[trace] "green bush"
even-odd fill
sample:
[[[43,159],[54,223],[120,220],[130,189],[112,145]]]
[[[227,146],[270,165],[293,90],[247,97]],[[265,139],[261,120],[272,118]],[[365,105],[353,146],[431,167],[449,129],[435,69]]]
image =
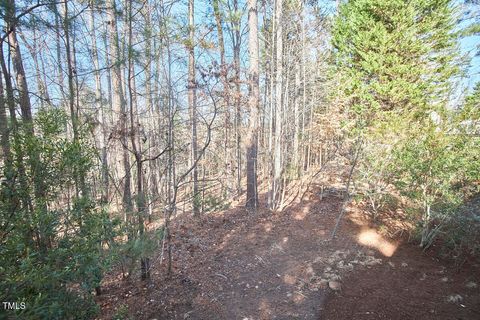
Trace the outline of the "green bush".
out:
[[[27,308],[15,311],[21,319],[90,319],[98,309],[93,301],[92,292],[100,283],[103,273],[110,263],[110,259],[104,248],[110,244],[115,235],[116,223],[111,221],[108,215],[89,195],[78,191],[78,176],[88,177],[93,160],[93,153],[90,147],[81,139],[74,141],[65,137],[64,130],[67,119],[61,110],[38,111],[35,120],[35,135],[21,126],[13,139],[14,163],[2,172],[0,192],[0,301],[25,302]],[[67,191],[72,194],[68,202],[63,196]]]

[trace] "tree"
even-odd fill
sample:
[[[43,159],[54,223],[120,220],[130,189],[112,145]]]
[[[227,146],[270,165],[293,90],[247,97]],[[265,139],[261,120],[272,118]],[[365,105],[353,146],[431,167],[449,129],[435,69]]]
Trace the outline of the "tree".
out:
[[[191,158],[192,164],[198,158],[197,135],[197,106],[195,70],[195,37],[194,6],[194,0],[189,0],[188,4],[189,12],[188,14],[189,18],[189,23],[188,28],[189,32],[188,53],[189,51],[188,72],[188,99],[190,116],[191,130]],[[198,179],[198,170],[196,165],[192,170],[193,186],[193,215],[198,216],[200,212],[200,205]]]
[[[470,144],[462,137],[452,137],[448,130],[452,117],[447,107],[456,79],[462,73],[459,55],[458,36],[455,30],[455,15],[453,2],[449,0],[434,1],[430,0],[401,1],[355,0],[342,4],[333,29],[333,42],[335,49],[336,64],[343,83],[342,92],[346,102],[343,110],[351,122],[346,127],[346,134],[354,138],[352,149],[360,143],[362,147],[358,171],[370,189],[364,190],[365,195],[370,193],[379,180],[384,184],[393,184],[412,202],[419,215],[414,217],[420,221],[421,246],[428,247],[442,224],[448,210],[458,203],[457,191],[452,183],[462,174],[459,165],[465,161],[463,146]],[[439,126],[431,122],[432,113],[437,115],[443,124]],[[439,223],[432,227],[434,220]]]
[[[258,206],[257,168],[258,131],[259,97],[259,74],[258,51],[258,25],[257,0],[249,0],[248,5],[249,47],[249,102],[248,100],[250,114],[249,121],[249,129],[247,137],[247,186],[246,207],[255,210]]]
[[[435,1],[431,0],[418,0],[406,2],[399,0],[388,1],[374,0],[354,0],[341,5],[339,15],[336,19],[333,31],[333,44],[336,50],[336,59],[338,70],[343,74],[344,93],[350,100],[350,107],[352,111],[365,116],[365,121],[374,116],[376,111],[397,112],[424,112],[436,105],[444,105],[450,92],[453,78],[459,72],[457,39],[454,30],[454,16],[452,0]]]

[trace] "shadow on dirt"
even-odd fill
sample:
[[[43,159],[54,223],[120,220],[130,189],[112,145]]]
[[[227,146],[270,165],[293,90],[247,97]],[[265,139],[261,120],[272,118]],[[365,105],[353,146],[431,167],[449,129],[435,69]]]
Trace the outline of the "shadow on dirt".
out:
[[[417,249],[386,239],[359,215],[349,214],[344,218],[335,241],[328,241],[343,200],[334,192],[319,196],[317,191],[312,191],[302,202],[293,204],[281,212],[276,213],[260,208],[256,214],[249,214],[242,208],[235,208],[219,213],[206,215],[197,220],[189,217],[180,217],[173,222],[173,274],[167,277],[164,263],[155,266],[151,283],[147,284],[136,281],[127,285],[116,282],[106,286],[106,296],[97,300],[102,306],[102,318],[109,320],[121,304],[127,306],[130,315],[136,319],[301,319],[349,319],[363,317],[377,319],[380,314],[388,319],[407,319],[411,313],[422,315],[422,319],[437,319],[440,311],[452,315],[461,314],[463,320],[472,318],[473,309],[467,308],[458,309],[457,305],[447,302],[445,287],[437,293],[438,283],[453,290],[452,283],[441,282],[442,277],[452,277],[439,262],[425,256]],[[479,301],[477,288],[472,303]],[[405,305],[412,307],[402,313]],[[425,281],[421,279],[426,271]],[[403,305],[396,305],[396,299]],[[445,272],[436,274],[439,269]]]

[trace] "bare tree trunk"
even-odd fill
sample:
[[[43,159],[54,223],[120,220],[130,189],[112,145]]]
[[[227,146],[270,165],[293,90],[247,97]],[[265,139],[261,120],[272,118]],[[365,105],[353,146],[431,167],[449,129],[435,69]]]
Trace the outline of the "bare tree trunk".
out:
[[[124,220],[127,221],[128,214],[132,211],[131,183],[130,162],[127,148],[128,144],[127,135],[127,122],[126,103],[123,88],[120,64],[121,64],[120,58],[118,32],[117,28],[116,7],[115,0],[107,0],[107,8],[109,15],[109,35],[110,61],[112,64],[112,86],[113,94],[112,101],[114,128],[112,134],[117,138],[120,143],[116,143],[116,147],[114,151],[114,155],[115,159],[114,164],[117,169],[123,166],[124,182],[122,201],[124,212]],[[117,176],[121,177],[122,173]]]
[[[155,124],[160,121],[159,108],[154,107],[151,87],[152,69],[152,54],[151,50],[152,36],[151,13],[151,7],[148,0],[145,0],[142,13],[145,20],[145,62],[144,66],[145,70],[145,91],[147,107],[147,111],[149,116],[149,125],[147,126],[149,134],[148,145],[148,157],[152,158],[152,152],[156,151],[153,147],[157,145],[157,134],[155,134]],[[157,160],[153,160],[149,162],[149,174],[148,179],[144,179],[147,183],[144,188],[150,192],[145,191],[146,199],[148,202],[148,219],[151,223],[154,201],[158,197],[159,191]],[[157,69],[157,73],[161,72]]]
[[[102,89],[101,78],[99,70],[99,63],[95,25],[95,14],[94,10],[95,6],[95,0],[91,0],[90,21],[92,52],[92,57],[94,66],[95,86],[95,97],[96,111],[98,114],[98,123],[97,130],[99,146],[101,154],[101,177],[102,181],[101,194],[101,202],[105,204],[108,202],[109,196],[109,176],[108,172],[107,145],[107,134],[106,130],[107,124],[104,105],[102,99]]]
[[[189,0],[188,4],[189,12],[189,48],[188,46],[189,54],[188,77],[188,100],[190,112],[191,132],[192,141],[191,148],[192,164],[197,158],[197,117],[196,94],[195,64],[195,36],[194,13],[194,0]],[[192,170],[193,184],[193,212],[194,216],[198,216],[200,212],[198,182],[198,170],[196,166]]]
[[[276,85],[275,76],[275,65],[273,57],[274,57],[275,43],[275,36],[277,24],[275,19],[273,19],[272,24],[272,29],[271,36],[269,57],[270,67],[270,86],[269,95],[270,93],[269,102],[269,125],[268,148],[268,203],[268,207],[272,209],[274,205],[273,202],[274,192],[273,185],[274,187],[273,178],[273,163],[274,159],[273,154],[273,140],[274,138],[273,133],[274,127],[275,105],[275,101],[274,97]]]
[[[275,8],[275,19],[277,28],[276,33],[276,64],[277,64],[275,76],[275,119],[274,152],[273,177],[272,188],[272,210],[277,207],[281,189],[282,159],[281,141],[282,127],[282,109],[283,105],[282,101],[283,89],[283,20],[283,1],[277,0]]]
[[[241,140],[241,99],[240,70],[241,66],[240,61],[241,37],[241,20],[237,17],[238,7],[238,0],[233,0],[234,12],[235,12],[232,25],[233,31],[232,37],[233,43],[233,58],[235,74],[234,78],[235,88],[234,102],[235,116],[235,130],[236,148],[237,170],[237,191],[239,195],[242,191],[241,179],[242,177],[242,163]]]
[[[229,145],[230,112],[230,86],[228,80],[228,73],[225,56],[225,49],[223,29],[222,22],[222,16],[220,8],[220,0],[213,0],[213,6],[216,23],[217,31],[218,43],[220,55],[220,73],[223,89],[222,97],[224,104],[224,144],[224,179],[226,179],[227,187],[227,193],[230,186],[230,168]]]
[[[295,75],[294,98],[294,126],[293,149],[293,165],[296,175],[299,171],[299,149],[300,121],[299,108],[300,98],[299,94],[300,88],[300,67],[297,66],[295,69]]]
[[[64,1],[64,26],[65,38],[66,54],[68,70],[67,72],[68,76],[68,81],[69,95],[68,93],[69,107],[70,115],[72,123],[73,137],[74,142],[78,143],[79,139],[78,126],[79,119],[78,118],[78,111],[75,104],[76,92],[74,83],[75,71],[74,63],[72,59],[72,54],[70,44],[70,23],[68,13],[68,1]],[[87,195],[86,186],[83,173],[75,172],[76,192],[78,197],[80,190],[83,196]]]
[[[0,76],[0,136],[1,152],[0,157],[3,161],[3,165],[6,167],[10,162],[10,150],[9,133],[9,129],[7,124],[6,107],[4,91],[2,78]]]
[[[33,39],[33,45],[30,45],[25,37],[22,32],[19,32],[19,35],[22,39],[30,54],[32,58],[35,71],[36,80],[37,84],[37,88],[39,95],[41,108],[45,108],[45,103],[51,104],[45,82],[43,80],[37,52],[37,38],[35,28],[33,31],[34,34]]]
[[[247,186],[246,207],[255,211],[258,206],[257,179],[257,160],[258,138],[258,125],[259,91],[259,72],[258,49],[258,23],[257,0],[248,0],[249,51],[249,108],[250,112],[249,123],[249,131],[247,137]]]
[[[136,175],[137,195],[136,199],[138,222],[138,233],[141,239],[144,235],[145,231],[145,213],[146,209],[143,171],[142,144],[140,134],[140,125],[136,93],[135,72],[133,57],[132,7],[132,1],[128,5],[128,45],[127,49],[128,55],[128,76],[127,83],[130,99],[130,128],[132,132],[131,137],[131,141],[136,167]],[[150,278],[150,261],[148,257],[141,256],[141,276],[142,280],[146,280]]]

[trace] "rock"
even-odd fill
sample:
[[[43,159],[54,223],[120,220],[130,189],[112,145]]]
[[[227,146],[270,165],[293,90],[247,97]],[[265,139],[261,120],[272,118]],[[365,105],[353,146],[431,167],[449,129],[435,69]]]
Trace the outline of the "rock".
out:
[[[409,265],[407,263],[403,262],[401,264],[402,267],[406,267]]]
[[[457,303],[463,300],[463,297],[462,296],[458,294],[453,294],[455,295],[451,295],[447,297],[447,301],[453,303]]]
[[[320,287],[318,288],[325,289],[328,287],[329,284],[329,281],[325,279],[321,279],[318,285]]]
[[[466,287],[469,288],[473,289],[478,287],[477,283],[476,283],[472,281],[468,282],[466,285]]]
[[[389,261],[388,263],[391,268],[395,268],[395,264],[393,262]]]
[[[373,266],[378,264],[382,264],[382,260],[380,259],[378,259],[372,256],[367,256],[364,262],[362,263],[361,264],[365,266]]]
[[[328,284],[329,288],[335,291],[339,291],[341,288],[341,283],[337,281],[329,281]]]
[[[448,280],[448,277],[445,277],[441,278],[441,281],[444,282],[448,282],[449,278]]]

